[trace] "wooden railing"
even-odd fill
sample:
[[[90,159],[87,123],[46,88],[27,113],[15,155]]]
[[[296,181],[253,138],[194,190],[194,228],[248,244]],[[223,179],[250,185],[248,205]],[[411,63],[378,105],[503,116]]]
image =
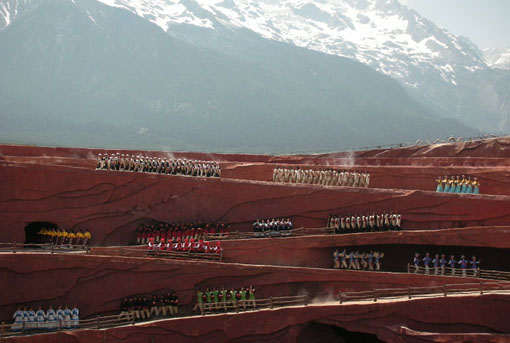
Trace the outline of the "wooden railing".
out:
[[[0,243],[0,251],[8,252],[12,252],[14,253],[24,251],[28,251],[47,252],[52,254],[56,252],[60,252],[83,251],[89,254],[90,250],[90,245],[73,245],[65,244],[41,243],[27,243],[29,244],[14,242],[12,243]]]
[[[74,330],[83,329],[99,329],[115,327],[124,325],[135,324],[135,315],[133,311],[127,315],[123,315],[99,316],[95,318],[79,320],[78,321],[70,320],[68,324],[64,321],[56,321],[56,326],[52,328],[41,328],[37,327],[38,323],[36,322],[29,323],[25,322],[21,323],[21,327],[18,323],[7,324],[3,321],[0,325],[0,338],[23,335],[32,334],[53,332]],[[29,326],[31,324],[37,326],[33,328]]]
[[[155,248],[150,250],[146,248],[145,249],[125,247],[118,247],[119,255],[126,255],[134,257],[146,257],[148,256],[158,258],[178,259],[185,260],[205,260],[216,261],[223,262],[223,253],[213,253],[193,252],[192,250],[182,251],[171,251],[163,250]]]
[[[231,310],[237,312],[241,310],[256,309],[267,308],[271,308],[296,305],[307,305],[307,295],[300,295],[298,296],[291,296],[271,297],[263,299],[250,300],[240,301],[230,301],[206,303],[203,303],[203,314],[217,313],[218,310]],[[255,306],[253,306],[253,302],[255,302]]]
[[[504,282],[484,282],[480,281],[479,283],[451,284],[446,284],[441,286],[419,287],[396,288],[374,289],[365,291],[341,292],[339,294],[340,304],[350,301],[370,301],[377,302],[378,299],[384,298],[405,297],[408,299],[419,297],[434,295],[446,296],[449,294],[470,293],[474,293],[482,295],[486,292],[502,290],[510,291],[510,283]]]
[[[290,230],[287,230],[259,232],[247,231],[249,232],[232,231],[227,233],[205,234],[204,239],[209,241],[216,240],[244,239],[263,238],[288,237],[300,236],[307,235],[328,234],[335,233],[329,228],[307,228],[302,227]]]
[[[421,266],[416,267],[416,266],[409,264],[407,268],[409,274],[410,273],[423,274],[445,276],[465,277],[478,278],[498,280],[506,281],[510,281],[510,272],[488,270],[468,268],[463,269],[461,268],[455,268],[445,267],[444,270],[439,266],[437,275],[435,267],[428,267],[428,273],[426,268]]]

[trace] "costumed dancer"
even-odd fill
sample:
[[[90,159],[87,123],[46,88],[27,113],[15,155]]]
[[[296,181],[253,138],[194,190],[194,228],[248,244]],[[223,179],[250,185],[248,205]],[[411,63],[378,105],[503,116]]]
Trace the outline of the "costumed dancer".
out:
[[[451,274],[452,276],[455,275],[456,263],[458,262],[455,259],[454,255],[451,255],[449,260],[448,263],[449,267],[450,265],[451,270]]]
[[[11,326],[11,331],[17,332],[21,330],[23,326],[23,321],[24,323],[23,316],[24,316],[23,312],[19,306],[17,310],[13,315],[13,323]]]

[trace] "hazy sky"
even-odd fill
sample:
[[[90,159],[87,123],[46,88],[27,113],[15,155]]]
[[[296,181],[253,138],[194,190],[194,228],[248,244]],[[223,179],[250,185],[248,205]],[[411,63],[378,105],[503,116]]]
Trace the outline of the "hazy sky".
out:
[[[400,0],[400,1],[440,26],[445,28],[455,34],[466,36],[481,48],[502,47],[510,47],[510,0]]]

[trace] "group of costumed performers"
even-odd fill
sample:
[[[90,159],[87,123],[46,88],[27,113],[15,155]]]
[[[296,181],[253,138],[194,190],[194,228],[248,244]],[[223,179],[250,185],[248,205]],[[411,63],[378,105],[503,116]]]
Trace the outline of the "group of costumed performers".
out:
[[[182,241],[186,239],[190,240],[193,239],[196,241],[207,238],[205,236],[212,236],[219,239],[227,237],[231,228],[231,227],[227,222],[219,221],[214,223],[212,222],[183,223],[179,224],[174,223],[170,224],[167,223],[163,224],[161,223],[156,225],[152,224],[145,224],[141,225],[136,229],[137,235],[137,244],[142,245],[147,244],[151,238],[157,244],[163,241],[175,243],[178,239]]]
[[[450,176],[445,175],[444,178],[439,177],[436,179],[437,185],[436,192],[450,193],[467,194],[480,194],[479,188],[480,184],[477,179],[477,177],[473,177],[473,179],[469,176],[466,178],[463,174],[461,177],[457,176]]]
[[[347,253],[345,248],[341,253],[338,249],[333,253],[334,267],[336,269],[347,269],[358,270],[381,271],[381,262],[380,260],[384,257],[384,253],[379,252],[375,251],[370,251],[370,253],[356,251],[352,251]]]
[[[155,243],[154,239],[150,238],[147,245],[149,254],[153,254],[161,252],[188,252],[210,254],[215,254],[219,255],[223,252],[223,248],[221,246],[221,242],[219,241],[212,243],[208,241],[191,239],[186,238],[181,241],[181,238],[177,238],[176,242],[172,242],[169,238],[167,241],[161,240],[160,243]]]
[[[134,314],[136,320],[144,320],[159,317],[168,317],[177,315],[179,312],[178,308],[179,304],[179,298],[175,291],[170,290],[164,294],[155,294],[150,297],[140,295],[124,298],[121,304],[121,309],[120,318],[130,319],[130,315]]]
[[[370,174],[362,172],[342,170],[342,171],[329,168],[327,169],[301,169],[300,167],[290,168],[276,167],[273,172],[273,182],[280,182],[304,184],[310,184],[330,186],[361,187],[368,187],[370,180]]]
[[[379,215],[374,213],[362,216],[356,215],[349,215],[345,216],[339,215],[329,215],[327,223],[327,227],[333,230],[337,234],[361,232],[390,231],[388,230],[401,230],[401,215],[393,212],[389,213],[385,212]]]
[[[276,219],[258,220],[253,224],[254,236],[257,237],[263,237],[286,236],[291,236],[293,227],[292,221],[288,217],[286,220],[282,218],[278,218]]]
[[[252,285],[251,287],[243,287],[239,290],[231,289],[233,290],[228,290],[223,287],[220,290],[216,289],[212,289],[207,288],[204,292],[200,289],[196,289],[196,303],[192,311],[200,310],[201,314],[204,314],[204,311],[226,311],[231,308],[237,311],[241,309],[246,310],[248,307],[256,309],[255,290]]]
[[[79,316],[80,312],[77,306],[71,309],[66,306],[63,309],[60,305],[55,311],[51,306],[45,311],[40,305],[36,311],[31,308],[18,308],[13,317],[14,322],[11,326],[11,330],[16,332],[21,331],[54,331],[58,329],[71,329],[79,327]]]
[[[39,242],[44,243],[52,243],[56,245],[80,245],[84,246],[89,245],[92,237],[88,229],[84,231],[79,230],[75,232],[74,230],[58,229],[52,228],[50,229],[42,228],[37,234],[39,238]]]
[[[429,275],[432,268],[435,275],[445,275],[447,267],[450,268],[451,276],[455,275],[457,267],[460,267],[463,276],[467,276],[467,270],[472,269],[472,275],[476,277],[479,275],[479,267],[481,260],[477,260],[476,256],[472,256],[471,261],[467,260],[462,254],[460,260],[456,260],[454,255],[450,255],[450,257],[447,261],[445,254],[435,254],[433,259],[428,252],[421,258],[419,253],[416,253],[413,259],[414,273],[418,273],[421,266],[424,268],[424,273]]]
[[[219,164],[213,161],[203,161],[183,159],[178,159],[162,158],[123,154],[118,153],[109,155],[106,153],[97,155],[97,161],[96,170],[104,170],[127,171],[152,173],[172,175],[179,175],[199,177],[221,177],[221,170]]]

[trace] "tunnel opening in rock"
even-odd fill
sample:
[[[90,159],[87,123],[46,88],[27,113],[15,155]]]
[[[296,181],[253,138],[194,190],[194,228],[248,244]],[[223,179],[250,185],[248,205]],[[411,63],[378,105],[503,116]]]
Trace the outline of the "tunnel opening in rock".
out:
[[[58,225],[54,224],[55,223],[43,222],[34,222],[27,224],[25,227],[25,244],[39,244],[44,243],[42,236],[38,234],[43,228],[50,229],[58,229]]]
[[[357,343],[361,342],[366,343],[377,343],[382,341],[378,339],[376,335],[358,332],[349,331],[343,328],[314,322],[309,324],[301,330],[297,338],[296,342],[301,343],[337,342],[338,343]]]

